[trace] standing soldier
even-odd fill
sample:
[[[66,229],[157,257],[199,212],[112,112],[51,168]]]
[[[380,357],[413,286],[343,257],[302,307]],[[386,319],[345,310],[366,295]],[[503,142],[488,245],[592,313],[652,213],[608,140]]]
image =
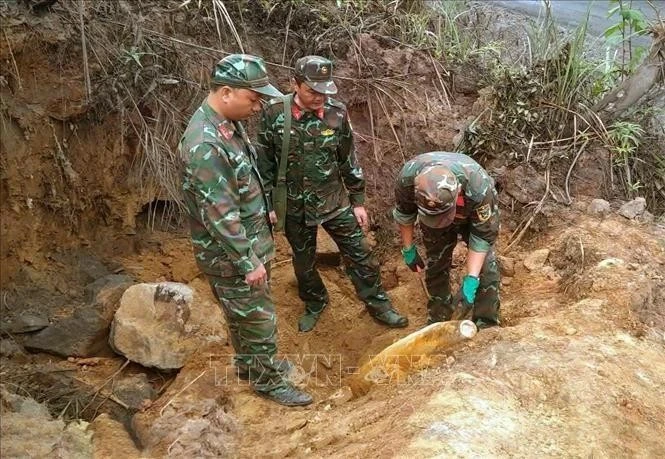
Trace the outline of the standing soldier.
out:
[[[235,54],[218,61],[212,72],[212,88],[207,98],[193,115],[180,143],[179,150],[184,162],[183,191],[189,218],[193,248],[198,266],[206,274],[214,294],[221,304],[229,326],[231,340],[236,353],[235,362],[241,375],[248,377],[254,390],[261,395],[287,406],[307,405],[312,402],[311,396],[293,387],[282,375],[290,366],[288,361],[276,359],[276,324],[275,309],[269,290],[269,262],[274,256],[274,244],[269,226],[265,198],[256,164],[256,153],[241,122],[260,110],[260,97],[281,95],[269,82],[263,60],[255,56]]]
[[[420,272],[426,268],[413,241],[414,225],[417,219],[420,224],[427,256],[426,282],[430,297],[428,303],[428,324],[443,321],[462,318],[472,311],[472,318],[480,328],[499,324],[499,294],[500,276],[493,248],[499,229],[498,200],[493,180],[479,164],[464,154],[440,152],[433,152],[416,156],[405,164],[398,177],[396,187],[396,205],[393,215],[400,228],[403,259],[412,271]],[[466,274],[463,278],[459,295],[454,297],[451,293],[449,280],[453,253],[459,234],[469,248],[466,263]]]
[[[356,157],[352,131],[346,106],[327,96],[338,92],[332,77],[332,62],[319,56],[307,56],[297,60],[292,84],[295,93],[270,101],[263,114],[259,128],[259,164],[269,202],[275,205],[270,217],[279,229],[283,229],[293,251],[293,263],[298,283],[299,295],[305,304],[305,312],[298,322],[300,331],[311,331],[330,300],[315,265],[316,237],[319,223],[328,232],[341,250],[349,275],[358,294],[374,319],[390,327],[406,327],[408,320],[395,311],[381,284],[379,266],[372,254],[362,228],[367,225],[368,217],[363,205],[365,198],[365,181]]]

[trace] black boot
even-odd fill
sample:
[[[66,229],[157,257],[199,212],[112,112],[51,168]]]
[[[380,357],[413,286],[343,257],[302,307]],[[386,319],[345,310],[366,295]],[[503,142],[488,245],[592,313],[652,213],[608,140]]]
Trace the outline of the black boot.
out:
[[[305,392],[289,384],[266,392],[257,392],[257,394],[263,397],[285,406],[303,406],[311,404],[313,400],[312,396]]]
[[[378,313],[374,313],[370,312],[371,316],[378,322],[391,328],[405,328],[408,324],[408,319],[398,313],[398,312],[391,308],[383,312]]]
[[[304,332],[308,332],[312,330],[315,326],[319,319],[321,315],[327,306],[325,303],[318,311],[313,311],[312,308],[306,308],[305,312],[300,318],[298,323],[299,331]]]

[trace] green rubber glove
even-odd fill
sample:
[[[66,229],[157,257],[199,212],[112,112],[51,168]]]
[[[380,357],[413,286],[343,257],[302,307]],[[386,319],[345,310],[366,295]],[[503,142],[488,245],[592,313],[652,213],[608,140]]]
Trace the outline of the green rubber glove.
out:
[[[462,299],[468,303],[472,305],[475,301],[476,294],[479,286],[480,281],[478,277],[470,275],[464,275],[462,282],[461,291]]]
[[[424,262],[420,256],[414,243],[407,248],[403,248],[401,251],[405,263],[413,272],[418,272],[418,267],[422,271],[425,267]]]

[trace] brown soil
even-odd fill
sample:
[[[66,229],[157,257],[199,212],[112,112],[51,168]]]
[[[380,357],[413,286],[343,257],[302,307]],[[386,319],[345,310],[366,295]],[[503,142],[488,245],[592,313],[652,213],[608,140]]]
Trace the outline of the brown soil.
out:
[[[397,255],[391,255],[381,270],[392,286],[388,292],[397,309],[411,317],[407,330],[387,330],[372,321],[355,297],[351,283],[339,268],[325,266],[320,270],[331,295],[331,305],[312,333],[297,333],[297,319],[302,310],[285,244],[278,238],[279,254],[273,274],[272,286],[278,310],[280,351],[301,366],[297,379],[316,399],[312,406],[300,409],[287,409],[257,398],[245,384],[234,379],[230,365],[231,347],[220,345],[205,348],[186,365],[164,395],[139,417],[144,425],[157,417],[169,400],[181,398],[184,410],[192,400],[221,397],[236,426],[231,441],[239,457],[307,455],[355,457],[369,455],[388,457],[399,455],[507,456],[616,454],[656,457],[665,452],[665,446],[658,434],[665,410],[662,388],[665,361],[662,357],[665,328],[658,303],[664,283],[660,273],[665,262],[665,234],[645,227],[634,227],[614,218],[600,221],[570,210],[559,213],[571,228],[549,231],[534,241],[530,249],[551,247],[550,263],[531,273],[520,262],[527,252],[513,252],[516,273],[502,289],[504,328],[482,331],[474,340],[443,355],[439,365],[415,374],[406,384],[375,386],[368,395],[341,404],[336,399],[360,362],[425,323],[425,296],[417,276],[403,267]],[[171,266],[147,255],[116,259],[141,280],[168,279]],[[185,260],[190,248],[185,240],[174,243],[171,234],[153,234],[152,240],[169,240]],[[153,455],[162,455],[174,439],[164,432],[165,440],[152,449]],[[568,247],[571,238],[581,242],[586,257],[574,256]],[[202,295],[211,295],[206,284],[199,278],[189,284]],[[613,258],[622,260],[603,268],[602,261]],[[205,371],[204,375],[191,386],[186,385]]]
[[[419,100],[406,93],[403,111],[388,104],[386,113],[363,81],[340,80],[341,98],[348,102],[356,133],[359,155],[368,179],[368,205],[374,221],[372,237],[382,261],[383,281],[397,309],[411,318],[407,330],[389,330],[375,323],[362,307],[341,267],[329,262],[320,268],[332,302],[313,332],[298,333],[297,320],[302,311],[286,242],[278,235],[278,258],[274,264],[272,288],[278,312],[280,352],[299,363],[298,382],[316,397],[313,406],[291,410],[257,398],[246,385],[231,378],[229,343],[212,344],[198,352],[178,374],[150,372],[148,378],[161,397],[133,418],[102,390],[103,401],[81,415],[88,420],[107,412],[140,438],[154,424],[148,455],[195,456],[229,454],[240,457],[325,456],[585,456],[608,455],[658,457],[665,455],[660,429],[665,424],[664,295],[665,236],[663,230],[610,217],[602,221],[584,216],[582,199],[572,208],[547,207],[517,251],[507,255],[501,250],[521,216],[509,214],[512,198],[507,196],[504,227],[498,251],[515,259],[515,275],[503,280],[503,328],[482,331],[474,340],[441,356],[440,364],[414,375],[410,384],[377,386],[366,396],[345,402],[338,396],[359,364],[394,341],[425,324],[425,293],[419,278],[405,267],[393,245],[397,234],[388,222],[393,179],[404,159],[425,151],[450,149],[465,120],[483,110],[476,97],[472,70],[446,105],[426,56],[360,33],[356,39],[376,76],[410,74]],[[79,36],[61,14],[28,15],[1,10],[8,33],[0,40],[1,76],[2,249],[0,254],[3,319],[37,310],[53,321],[84,304],[84,286],[110,272],[130,273],[138,282],[175,281],[189,284],[204,300],[215,301],[195,265],[188,236],[169,216],[164,190],[143,176],[137,166],[143,159],[136,136],[117,128],[122,121],[114,109],[101,113],[86,106]],[[93,365],[20,353],[0,359],[2,378],[16,389],[49,396],[43,385],[27,386],[40,373],[65,375],[78,383],[84,402],[121,367],[123,360],[103,358]],[[173,11],[146,18],[150,27],[208,46],[218,46],[214,33],[192,32],[193,12]],[[105,417],[93,423],[95,448],[103,456],[130,457],[136,453],[118,424]],[[601,173],[593,164],[604,152],[582,157],[578,175],[570,183],[576,195],[598,196]],[[221,428],[201,441],[175,430],[162,417],[216,418],[212,425]],[[259,34],[246,36],[248,48],[277,63],[281,58],[281,39],[262,40]],[[549,263],[531,273],[520,262],[529,251],[551,248]],[[337,65],[340,76],[357,78],[357,58],[351,45]],[[64,392],[49,402],[54,415],[74,413]],[[284,70],[275,70],[282,89],[287,87]],[[146,371],[130,364],[122,375]],[[611,257],[622,260],[598,267],[598,263]],[[207,400],[222,411],[212,416]],[[91,67],[93,78],[101,76],[101,68]],[[465,250],[460,246],[456,258],[459,266]],[[197,65],[213,60],[203,53]],[[191,80],[202,68],[191,68]]]

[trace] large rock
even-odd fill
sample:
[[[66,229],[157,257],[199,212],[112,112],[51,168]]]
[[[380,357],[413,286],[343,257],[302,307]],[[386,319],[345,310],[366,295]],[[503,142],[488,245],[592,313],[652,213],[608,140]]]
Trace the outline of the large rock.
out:
[[[121,423],[113,419],[108,414],[104,413],[95,418],[90,427],[93,433],[93,437],[94,457],[102,459],[120,459],[144,457],[134,443],[129,433]]]
[[[60,419],[53,419],[45,406],[32,399],[10,393],[0,386],[0,412],[2,416],[2,422],[0,426],[2,437],[0,444],[0,457],[7,458],[47,458],[93,458],[91,433],[87,431],[87,423],[83,421],[78,421],[67,424]]]
[[[26,349],[37,352],[45,352],[65,357],[73,356],[82,357],[112,355],[112,351],[108,344],[108,336],[109,328],[113,315],[119,304],[120,298],[126,288],[132,284],[132,280],[127,276],[119,276],[109,275],[88,286],[86,290],[90,303],[75,310],[73,314],[44,329],[28,339],[25,344]]]
[[[163,396],[146,410],[136,413],[132,419],[132,429],[140,445],[144,451],[144,457],[180,457],[184,458],[205,457],[221,457],[238,456],[235,441],[239,427],[238,421],[233,412],[227,388],[220,384],[214,373],[205,362],[203,367],[197,364],[184,367]]]
[[[628,219],[633,219],[642,214],[646,209],[646,201],[644,197],[639,197],[622,205],[619,210],[618,213]]]
[[[74,356],[79,357],[110,355],[111,351],[107,344],[108,329],[110,321],[104,318],[96,308],[87,305],[76,310],[74,314],[39,332],[26,341],[25,346],[29,351],[50,353],[64,357]]]
[[[162,283],[142,284],[135,285],[126,290],[121,299],[120,304],[112,323],[109,341],[114,350],[133,361],[147,367],[153,367],[165,370],[180,369],[186,360],[202,343],[202,338],[192,332],[196,329],[189,321],[194,300],[193,290],[184,284],[169,282]]]

